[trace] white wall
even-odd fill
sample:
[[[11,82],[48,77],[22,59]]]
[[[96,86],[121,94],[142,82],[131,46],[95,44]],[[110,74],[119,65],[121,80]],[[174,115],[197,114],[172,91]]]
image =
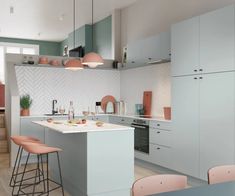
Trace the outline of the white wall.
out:
[[[113,95],[118,101],[120,97],[120,74],[118,71],[100,70],[83,70],[75,72],[67,70],[56,68],[50,68],[28,67],[16,66],[16,71],[17,79],[20,95],[27,93],[31,95],[33,100],[33,104],[31,108],[31,115],[39,115],[49,113],[51,113],[52,107],[52,100],[57,98],[58,102],[58,106],[63,105],[68,108],[70,100],[74,102],[75,113],[80,113],[84,110],[87,110],[89,106],[94,112],[95,106],[95,102],[101,100],[103,96],[108,95]]]
[[[122,10],[121,19],[122,27],[121,25],[122,37],[122,47],[126,46],[126,44],[142,38],[154,35],[169,30],[171,25],[175,23],[191,17],[199,15],[215,9],[220,8],[235,2],[235,0],[138,0],[137,2],[126,8]]]
[[[126,101],[127,105],[127,113],[133,114],[135,111],[135,104],[143,103],[143,91],[153,91],[152,104],[152,115],[154,116],[163,117],[163,106],[171,106],[171,94],[170,63],[165,64],[148,66],[134,69],[125,70],[121,71],[121,99]]]

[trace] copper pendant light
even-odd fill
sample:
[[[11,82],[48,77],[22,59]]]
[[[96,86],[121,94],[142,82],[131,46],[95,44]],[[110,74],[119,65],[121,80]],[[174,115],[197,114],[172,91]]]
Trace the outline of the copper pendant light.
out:
[[[104,63],[104,61],[102,57],[98,54],[94,52],[89,52],[91,53],[86,54],[83,59],[82,62],[83,65],[86,65],[91,68],[94,68],[100,65],[103,65]],[[94,22],[94,1],[92,0],[92,51],[94,51],[94,31],[93,33],[94,29],[93,30]]]
[[[74,71],[84,69],[84,65],[82,64],[80,59],[70,59],[72,60],[68,60],[65,64],[65,69],[69,70],[73,70]],[[73,20],[74,30],[73,34],[74,46],[75,49],[75,32],[76,28],[75,19],[76,16],[75,15],[76,11],[75,8],[76,10],[75,6],[76,6],[75,2],[76,0],[73,1],[74,5],[73,3],[74,9],[74,16]]]

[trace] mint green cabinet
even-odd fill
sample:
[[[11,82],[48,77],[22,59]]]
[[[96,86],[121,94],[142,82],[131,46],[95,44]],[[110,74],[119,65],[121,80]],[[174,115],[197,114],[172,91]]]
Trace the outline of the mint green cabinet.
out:
[[[148,37],[148,38],[136,41],[127,45],[127,62],[124,66],[124,68],[132,68],[149,65],[150,64],[154,64],[159,62],[160,61],[164,60],[168,61],[170,60],[171,46],[171,36],[170,32],[163,32],[156,36]]]
[[[25,117],[27,118],[21,118],[20,123],[20,135],[27,136],[35,137],[36,138],[43,142],[44,142],[45,134],[44,128],[33,123],[32,121],[40,121],[45,119],[42,117],[37,117],[29,118]]]
[[[234,59],[235,49],[235,17],[234,4],[221,9],[216,10],[212,12],[183,21],[172,26],[172,76],[180,76],[196,74],[213,73],[224,71],[230,71],[235,70],[235,63]]]

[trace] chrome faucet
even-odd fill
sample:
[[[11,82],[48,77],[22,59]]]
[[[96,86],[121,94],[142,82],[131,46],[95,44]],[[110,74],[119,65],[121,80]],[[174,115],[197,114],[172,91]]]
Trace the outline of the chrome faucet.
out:
[[[53,100],[52,103],[52,113],[53,115],[59,112],[57,111],[59,110],[55,110],[55,104],[57,104],[57,100]]]

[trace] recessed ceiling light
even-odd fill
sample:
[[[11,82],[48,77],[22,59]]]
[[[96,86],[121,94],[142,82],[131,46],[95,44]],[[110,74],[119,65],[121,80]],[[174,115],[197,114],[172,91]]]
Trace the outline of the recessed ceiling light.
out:
[[[64,14],[62,14],[59,16],[59,20],[62,21],[64,20]]]
[[[10,14],[14,14],[14,7],[12,6],[10,6]]]

